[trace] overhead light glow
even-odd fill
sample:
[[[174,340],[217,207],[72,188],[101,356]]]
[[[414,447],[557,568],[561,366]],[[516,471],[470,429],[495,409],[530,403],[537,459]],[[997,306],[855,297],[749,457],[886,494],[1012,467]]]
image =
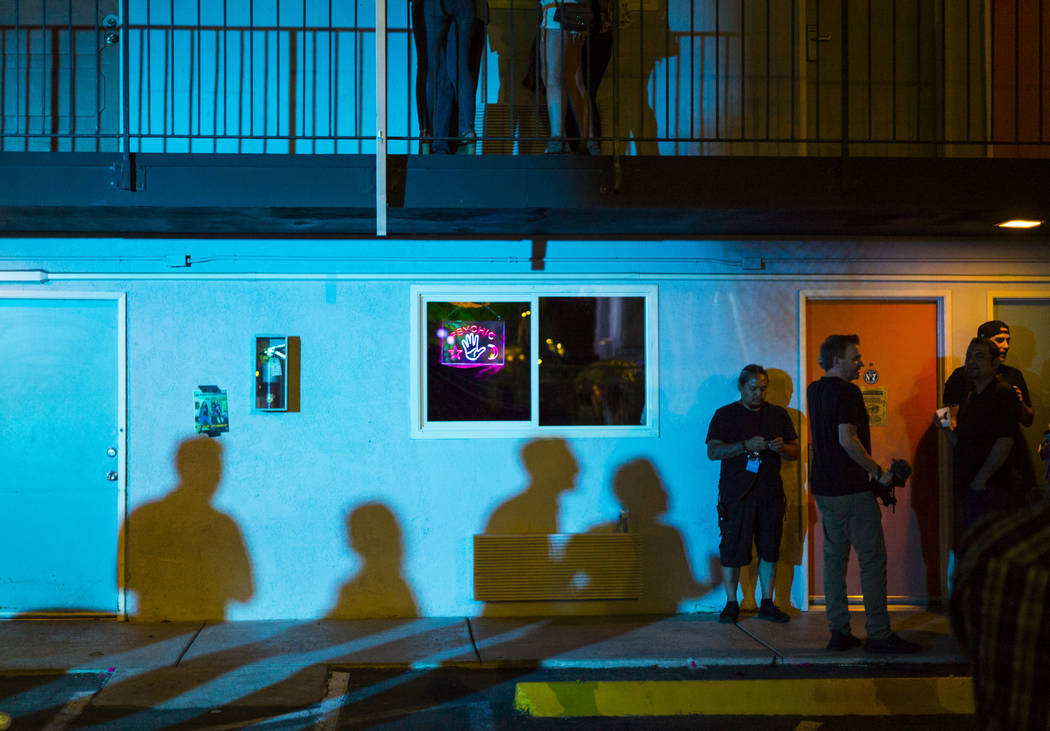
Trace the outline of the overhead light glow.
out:
[[[1038,227],[1044,222],[1040,220],[1012,219],[996,224],[1000,228],[1027,229]]]

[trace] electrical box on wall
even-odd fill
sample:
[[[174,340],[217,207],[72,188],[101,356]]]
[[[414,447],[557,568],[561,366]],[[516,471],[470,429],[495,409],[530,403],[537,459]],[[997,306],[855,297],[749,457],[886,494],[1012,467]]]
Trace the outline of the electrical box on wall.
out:
[[[256,335],[253,340],[253,355],[254,359],[253,412],[299,412],[299,388],[300,338],[296,336],[274,335]]]

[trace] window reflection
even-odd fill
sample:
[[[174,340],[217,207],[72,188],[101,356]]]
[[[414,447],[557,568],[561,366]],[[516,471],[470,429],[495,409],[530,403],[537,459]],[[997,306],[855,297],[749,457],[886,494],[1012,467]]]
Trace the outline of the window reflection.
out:
[[[427,302],[427,420],[433,421],[530,421],[530,302],[432,302]],[[466,341],[456,333],[465,327]]]
[[[539,365],[540,425],[641,425],[645,417],[645,297],[540,297],[539,302]]]

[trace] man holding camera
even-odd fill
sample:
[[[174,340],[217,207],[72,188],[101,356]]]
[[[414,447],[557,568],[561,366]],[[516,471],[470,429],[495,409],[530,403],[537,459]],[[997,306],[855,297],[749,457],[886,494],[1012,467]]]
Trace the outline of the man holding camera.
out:
[[[826,375],[808,386],[807,397],[814,452],[810,473],[810,487],[822,516],[824,533],[824,587],[827,617],[831,634],[827,650],[843,651],[858,646],[861,641],[851,634],[846,585],[847,562],[851,546],[856,551],[860,568],[867,629],[866,651],[882,653],[915,653],[919,646],[891,632],[887,605],[886,582],[886,551],[880,509],[870,483],[876,479],[884,488],[893,484],[893,472],[882,468],[871,455],[869,417],[860,389],[852,382],[859,376],[862,363],[858,335],[830,335],[821,346],[819,362]]]

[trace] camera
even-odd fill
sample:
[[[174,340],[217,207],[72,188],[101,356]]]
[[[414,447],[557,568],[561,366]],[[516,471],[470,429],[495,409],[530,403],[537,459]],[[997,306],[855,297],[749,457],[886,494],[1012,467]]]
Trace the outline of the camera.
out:
[[[889,471],[893,478],[889,485],[884,485],[880,480],[871,479],[870,486],[877,499],[885,506],[891,507],[894,513],[897,500],[895,493],[895,488],[905,486],[906,480],[912,475],[912,467],[905,459],[893,459]]]

